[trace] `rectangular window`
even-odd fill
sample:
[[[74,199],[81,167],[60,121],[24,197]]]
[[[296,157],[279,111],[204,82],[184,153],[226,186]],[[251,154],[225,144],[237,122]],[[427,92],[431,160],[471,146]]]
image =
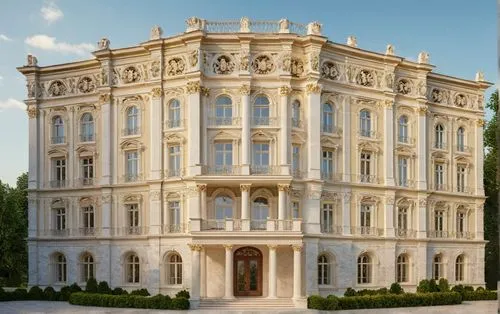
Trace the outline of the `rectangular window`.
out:
[[[138,154],[137,150],[132,152],[126,152],[126,159],[127,165],[126,172],[127,170],[126,177],[126,181],[136,181],[138,178]]]
[[[180,213],[180,202],[178,201],[170,201],[168,202],[170,225],[173,226],[179,226],[181,222]]]
[[[293,219],[298,219],[300,214],[300,205],[299,201],[292,201],[292,215]]]
[[[333,213],[333,204],[331,203],[323,203],[322,207],[321,222],[321,228],[323,233],[329,233],[333,232],[333,226],[334,220]]]
[[[63,158],[54,159],[55,174],[54,172],[55,179],[56,181],[63,182],[66,180],[66,160]]]
[[[55,229],[58,230],[65,230],[66,228],[66,213],[65,208],[57,208],[59,209],[55,209],[55,216],[56,214],[55,221]]]
[[[459,212],[458,214],[457,212],[456,230],[459,235],[460,235],[466,231],[465,228],[465,215],[463,212]]]
[[[361,205],[360,226],[361,224],[362,229],[362,233],[369,233],[369,230],[371,226],[371,206],[369,205]]]
[[[268,173],[269,169],[269,144],[267,143],[254,143],[253,146],[253,171],[256,173]]]
[[[407,230],[408,224],[408,217],[407,208],[399,208],[398,213],[398,219],[397,223],[399,231],[400,230]]]
[[[362,152],[360,156],[360,178],[361,182],[371,182],[373,181],[373,177],[371,171],[371,153],[366,152]]]
[[[443,231],[444,223],[444,212],[440,210],[434,212],[434,230],[439,233]]]
[[[465,192],[465,176],[466,170],[465,166],[461,165],[458,165],[457,168],[457,192]]]
[[[81,159],[82,174],[81,175],[83,185],[91,185],[93,182],[94,173],[93,168],[93,158],[91,157],[86,157]]]
[[[215,167],[216,173],[227,173],[227,172],[231,173],[233,161],[233,150],[232,143],[215,143]]]
[[[444,190],[444,165],[439,163],[440,164],[435,164],[435,180],[436,190]]]
[[[408,185],[408,158],[404,157],[399,157],[398,162],[398,185],[401,186],[407,187]]]
[[[300,171],[300,146],[298,145],[292,145],[292,171],[295,176],[299,175]]]
[[[181,166],[181,146],[177,145],[173,145],[175,146],[169,146],[168,150],[169,166],[169,170],[170,176],[180,176]]]
[[[139,211],[138,204],[130,204],[128,205],[127,206],[127,216],[129,231],[129,233],[138,233],[138,228],[140,224],[139,219]]]
[[[323,150],[322,152],[322,156],[321,171],[323,179],[332,179],[332,177],[334,173],[334,168],[333,170],[334,164],[333,160],[334,156],[334,152],[330,150]]]
[[[82,207],[83,219],[83,228],[87,229],[90,228],[94,228],[94,211],[92,206]]]

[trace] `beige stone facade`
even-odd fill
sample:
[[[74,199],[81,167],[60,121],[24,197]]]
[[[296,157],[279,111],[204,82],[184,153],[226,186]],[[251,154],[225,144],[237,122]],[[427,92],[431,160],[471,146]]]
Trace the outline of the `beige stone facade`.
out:
[[[346,45],[332,42],[322,36],[320,23],[304,25],[282,20],[275,22],[242,21],[214,22],[190,17],[184,34],[164,38],[159,27],[151,29],[151,39],[133,47],[111,49],[109,40],[102,38],[92,60],[41,67],[32,55],[19,71],[27,77],[29,128],[29,284],[45,286],[83,283],[90,275],[109,282],[112,287],[147,288],[150,292],[174,294],[181,289],[190,290],[194,306],[208,298],[233,298],[239,295],[292,298],[302,307],[305,295],[341,293],[348,287],[361,288],[386,287],[398,280],[406,290],[414,290],[419,280],[433,277],[476,286],[484,285],[483,193],[483,158],[484,90],[490,86],[479,73],[474,81],[435,74],[427,53],[421,52],[416,63],[395,55],[390,44],[384,54],[359,49],[355,36],[349,38]]]

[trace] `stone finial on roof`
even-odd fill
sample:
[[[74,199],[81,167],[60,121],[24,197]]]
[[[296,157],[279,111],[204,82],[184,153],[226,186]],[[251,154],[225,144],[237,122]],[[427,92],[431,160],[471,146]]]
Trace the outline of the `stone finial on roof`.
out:
[[[475,81],[480,82],[484,82],[485,80],[484,73],[482,71],[478,71],[477,73],[476,71],[475,80]]]
[[[289,24],[290,26],[289,20],[287,19],[281,19],[279,22],[279,33],[290,33]]]
[[[347,45],[351,47],[355,47],[356,49],[357,45],[357,38],[354,36],[349,36],[347,39]]]
[[[246,33],[250,32],[250,21],[248,17],[242,17],[240,20],[240,32]]]
[[[385,54],[388,55],[394,55],[394,46],[392,44],[388,44],[386,47],[386,50]]]
[[[315,21],[316,22],[312,22],[307,25],[307,35],[321,35],[321,32],[322,26],[319,22]]]
[[[423,64],[429,64],[429,53],[423,51],[419,53],[418,58],[418,63]]]
[[[110,44],[110,40],[107,38],[104,37],[100,39],[97,44],[98,46],[98,50],[105,50],[109,49]]]
[[[30,54],[28,54],[27,57],[27,64],[25,65],[30,66],[37,66],[38,61],[36,57],[34,55]]]
[[[201,19],[197,17],[191,17],[186,20],[187,27],[186,32],[190,32],[200,30],[204,31],[205,29],[205,20]]]
[[[156,25],[152,27],[150,33],[150,40],[156,40],[160,39],[163,33],[162,28],[160,26]]]

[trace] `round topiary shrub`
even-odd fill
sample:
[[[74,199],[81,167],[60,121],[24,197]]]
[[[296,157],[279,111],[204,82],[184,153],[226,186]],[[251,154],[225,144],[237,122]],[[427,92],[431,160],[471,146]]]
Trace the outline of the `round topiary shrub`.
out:
[[[130,294],[130,295],[145,296],[150,296],[150,295],[147,289],[144,288],[142,289],[133,290]]]
[[[326,302],[324,303],[325,309],[325,310],[329,310],[331,311],[340,309],[339,304],[339,299],[337,296],[333,295],[328,295],[327,299],[326,297]]]
[[[89,278],[86,283],[85,291],[91,293],[97,293],[98,291],[98,286],[97,282],[95,278]]]
[[[115,295],[127,295],[128,293],[127,291],[119,287],[116,287],[116,288],[112,290],[112,294]]]
[[[183,297],[187,299],[190,299],[190,293],[186,290],[182,290],[178,292],[177,292],[175,296],[176,297]]]
[[[73,284],[69,286],[71,291],[71,293],[80,292],[82,291],[81,287],[76,283],[73,283]]]
[[[426,293],[431,292],[430,289],[430,283],[428,279],[424,279],[420,281],[418,286],[417,287],[417,292],[422,293]]]
[[[31,300],[43,300],[44,298],[43,290],[39,287],[38,286],[35,286],[31,287],[28,293],[28,298]]]
[[[112,290],[111,289],[106,281],[100,281],[97,288],[97,292],[101,294],[112,294]]]
[[[404,290],[399,283],[392,283],[390,287],[389,292],[391,294],[403,294],[404,292]]]
[[[449,284],[446,278],[440,278],[438,284],[438,288],[439,292],[449,292],[450,288],[449,289]]]
[[[54,288],[50,286],[49,286],[44,289],[44,296],[45,300],[52,301],[54,301],[58,299],[58,296]]]
[[[357,295],[356,290],[350,287],[348,287],[345,292],[344,295],[346,297],[350,297],[355,296]]]

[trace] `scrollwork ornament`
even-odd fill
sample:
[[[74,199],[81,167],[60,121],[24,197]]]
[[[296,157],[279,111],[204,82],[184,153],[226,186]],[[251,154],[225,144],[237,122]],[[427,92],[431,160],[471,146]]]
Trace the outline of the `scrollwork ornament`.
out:
[[[350,201],[352,197],[352,193],[350,192],[344,192],[342,193],[343,201],[346,203],[350,202]]]
[[[298,251],[298,252],[302,251],[303,247],[303,245],[299,244],[296,244],[292,245],[293,252],[294,251]]]
[[[279,88],[279,92],[281,96],[288,96],[291,92],[291,88],[288,86],[282,86]]]
[[[307,193],[307,198],[310,199],[320,199],[321,197],[321,191],[317,190],[308,190]]]
[[[110,103],[111,101],[111,94],[107,93],[106,93],[99,95],[99,104],[103,104]]]
[[[431,93],[431,100],[436,103],[442,103],[444,99],[444,93],[440,89],[434,88]]]
[[[82,78],[81,78],[78,84],[78,90],[82,93],[89,93],[94,91],[96,87],[96,86],[92,78],[86,76]]]
[[[53,81],[49,86],[48,93],[49,95],[54,97],[66,95],[67,89],[63,82],[59,80],[55,80],[57,81]]]
[[[225,55],[222,55],[217,58],[213,64],[213,70],[215,74],[224,75],[231,74],[234,70],[235,65],[231,58]]]
[[[291,61],[292,63],[291,55],[288,53],[284,55],[282,59],[282,70],[285,72],[291,72]]]
[[[318,84],[311,83],[306,85],[306,93],[309,94],[319,94],[321,91],[321,86]]]
[[[427,206],[427,202],[428,203],[426,198],[422,198],[418,200],[419,205],[420,207],[424,207]]]
[[[426,106],[423,106],[416,108],[416,112],[421,116],[427,115],[426,114],[428,110],[428,107]]]
[[[395,199],[394,197],[390,196],[389,196],[385,198],[386,204],[389,205],[394,205]]]
[[[454,102],[456,106],[461,107],[465,107],[467,103],[467,100],[465,95],[463,94],[457,94],[455,97]]]
[[[185,64],[183,60],[180,58],[173,58],[168,61],[167,65],[166,70],[168,76],[175,76],[184,73],[185,68]]]
[[[274,71],[275,67],[273,62],[271,58],[269,56],[265,55],[260,55],[255,58],[252,63],[252,69],[254,73],[263,75],[268,74]]]
[[[248,52],[245,52],[241,54],[240,63],[240,71],[248,71],[249,69],[249,59]]]
[[[476,120],[476,123],[478,127],[484,127],[485,123],[485,120],[483,119],[480,119]]]
[[[189,56],[189,60],[191,67],[195,67],[198,63],[199,55],[199,50],[194,50],[190,52]]]
[[[405,79],[401,79],[398,81],[397,88],[397,92],[401,94],[406,95],[411,93],[411,86],[409,81]]]
[[[240,184],[240,190],[243,192],[249,192],[251,187],[251,184]]]
[[[123,82],[127,83],[131,83],[136,82],[140,80],[141,76],[139,72],[135,67],[131,66],[130,66],[123,71],[121,77]]]
[[[278,187],[278,191],[284,192],[288,192],[290,188],[290,185],[288,184],[278,184],[277,187]]]
[[[150,72],[152,77],[155,78],[159,77],[160,73],[160,61],[153,61],[151,64],[150,68]]]
[[[200,93],[201,89],[199,80],[194,82],[188,82],[187,84],[186,91],[189,95],[190,94]]]
[[[332,80],[337,80],[339,77],[340,73],[337,68],[336,64],[332,62],[324,62],[321,68],[321,75],[324,79],[325,78]]]
[[[319,54],[317,53],[313,53],[315,54],[311,54],[310,63],[311,70],[317,72],[319,71]]]
[[[161,97],[162,93],[162,91],[160,87],[156,87],[152,89],[151,93],[153,98],[157,98]]]
[[[373,87],[375,84],[375,78],[373,72],[368,70],[361,70],[356,77],[356,82],[359,86],[360,85],[368,87]]]
[[[242,85],[239,90],[240,94],[242,95],[246,95],[246,96],[250,95],[250,89],[249,85]]]
[[[207,185],[205,184],[198,184],[196,187],[198,191],[199,192],[203,192],[207,190]]]
[[[104,204],[110,204],[112,201],[112,195],[110,194],[106,194],[108,195],[102,195],[101,198],[101,203]]]
[[[32,119],[37,118],[39,113],[39,110],[36,105],[29,105],[26,110],[29,118]]]
[[[210,89],[206,87],[202,86],[201,85],[200,90],[201,94],[206,97],[209,97],[210,95]]]
[[[417,90],[418,94],[420,97],[424,97],[426,95],[427,89],[426,82],[425,84],[424,80],[420,80],[418,83]]]
[[[304,65],[302,61],[303,60],[293,58],[291,61],[291,65],[290,72],[292,75],[292,76],[297,77],[301,76],[304,72]]]
[[[195,251],[200,252],[202,249],[202,245],[198,244],[188,244],[188,245],[191,250],[191,251]]]
[[[150,199],[153,201],[160,201],[161,197],[161,195],[160,191],[151,191],[149,194]]]

